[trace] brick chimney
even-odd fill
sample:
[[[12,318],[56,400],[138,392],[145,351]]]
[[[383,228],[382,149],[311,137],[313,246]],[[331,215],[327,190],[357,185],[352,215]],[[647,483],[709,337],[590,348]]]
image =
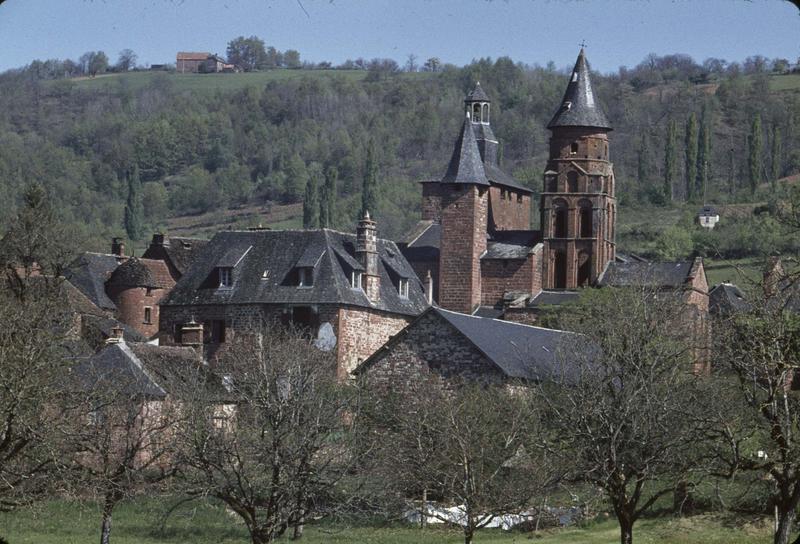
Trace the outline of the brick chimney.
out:
[[[125,256],[125,245],[121,237],[112,237],[111,252],[112,254],[121,257]]]
[[[363,287],[368,299],[372,302],[378,302],[380,299],[380,278],[378,270],[377,231],[376,222],[371,219],[368,211],[365,211],[364,217],[358,223],[356,234],[356,258],[364,268],[363,279]]]

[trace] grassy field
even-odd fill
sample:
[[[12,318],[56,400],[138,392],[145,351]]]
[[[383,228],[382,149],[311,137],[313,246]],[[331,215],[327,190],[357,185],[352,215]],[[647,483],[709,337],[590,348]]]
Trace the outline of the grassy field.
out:
[[[112,543],[117,544],[191,543],[196,544],[245,544],[248,540],[246,530],[237,518],[220,507],[198,502],[186,505],[164,520],[165,503],[153,500],[121,504],[115,516],[112,528]],[[34,510],[0,515],[0,535],[13,544],[81,544],[97,540],[99,536],[99,512],[94,506],[65,502],[55,502]],[[696,516],[687,518],[646,519],[639,522],[634,531],[636,543],[649,544],[699,544],[703,543],[760,544],[770,542],[768,524],[763,520],[716,516]],[[436,527],[422,531],[408,526],[378,526],[360,527],[323,523],[309,526],[302,541],[311,544],[336,543],[397,544],[437,544],[462,542],[459,530]],[[475,540],[476,544],[509,544],[535,541],[540,544],[584,543],[589,544],[609,544],[619,542],[618,529],[614,519],[606,519],[580,528],[556,529],[530,533],[482,530]]]
[[[770,77],[770,91],[800,91],[800,74],[788,74],[786,75],[778,75]]]
[[[173,72],[136,72],[117,74],[106,74],[91,78],[86,77],[69,80],[79,88],[98,89],[122,86],[135,91],[152,84],[156,81],[165,81],[179,91],[188,91],[211,92],[236,90],[250,86],[262,86],[269,82],[308,77],[313,78],[342,78],[357,81],[365,78],[368,72],[360,70],[300,70],[279,69],[260,72],[204,74],[181,74]],[[430,77],[430,73],[402,73],[397,77]]]

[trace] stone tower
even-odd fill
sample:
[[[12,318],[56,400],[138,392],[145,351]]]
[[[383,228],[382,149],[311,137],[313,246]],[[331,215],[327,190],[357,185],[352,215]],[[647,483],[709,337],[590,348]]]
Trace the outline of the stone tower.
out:
[[[560,107],[548,125],[552,133],[541,201],[541,225],[544,247],[542,283],[545,288],[574,288],[593,284],[609,262],[615,258],[615,233],[616,201],[614,195],[614,177],[612,165],[609,161],[608,134],[612,129],[593,93],[584,50],[581,49]]]
[[[467,112],[446,173],[439,185],[441,233],[439,264],[439,303],[442,307],[455,311],[470,313],[481,303],[481,278],[480,257],[487,249],[487,235],[488,195],[490,183],[487,177],[471,119],[471,112]],[[474,103],[483,109],[483,103],[479,100]]]
[[[363,276],[363,287],[368,299],[372,302],[378,302],[380,299],[380,275],[378,269],[377,226],[375,221],[370,218],[369,211],[365,211],[363,218],[358,222],[356,234],[356,247],[355,249],[356,257],[364,269]]]

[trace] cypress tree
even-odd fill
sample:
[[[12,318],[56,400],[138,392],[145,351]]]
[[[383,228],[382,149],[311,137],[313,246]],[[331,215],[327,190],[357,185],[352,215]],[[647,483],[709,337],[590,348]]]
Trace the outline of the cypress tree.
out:
[[[781,131],[779,125],[773,125],[772,135],[771,158],[771,182],[774,191],[777,187],[777,180],[781,177],[782,155],[782,148]]]
[[[315,172],[311,172],[306,183],[305,193],[303,203],[303,227],[307,229],[319,228],[320,217],[319,194],[317,176]]]
[[[128,194],[126,205],[124,212],[124,224],[127,235],[130,240],[137,241],[141,239],[143,235],[143,215],[144,215],[141,183],[139,175],[138,165],[134,165],[132,169],[127,172]]]
[[[710,142],[710,135],[711,131],[710,122],[710,113],[707,111],[707,107],[704,105],[701,118],[699,135],[698,140],[697,166],[696,189],[697,193],[705,195],[705,189],[709,180]]]
[[[647,131],[643,131],[640,140],[640,146],[638,156],[637,171],[637,175],[640,186],[642,187],[648,184],[650,177],[650,160],[649,140]]]
[[[728,176],[729,194],[734,195],[737,189],[736,185],[736,153],[732,143],[729,152],[729,169]]]
[[[749,141],[748,165],[749,169],[749,178],[751,193],[755,193],[756,190],[761,181],[762,171],[762,162],[763,146],[761,120],[760,114],[757,113],[753,119]]]
[[[361,216],[363,217],[366,212],[372,210],[372,215],[374,218],[377,205],[377,193],[378,167],[375,159],[374,142],[371,142],[368,148],[365,167],[365,172],[362,189],[362,203]]]
[[[694,188],[697,172],[697,161],[698,141],[697,120],[696,115],[692,113],[687,122],[685,140],[685,174],[686,200],[688,201],[692,199],[694,195]]]
[[[335,167],[331,166],[326,170],[324,185],[322,191],[322,196],[320,200],[320,226],[324,228],[330,228],[334,225],[335,210],[337,198],[337,189],[338,171]]]
[[[665,146],[664,179],[664,185],[663,189],[665,198],[668,202],[672,200],[673,196],[673,184],[677,165],[676,161],[677,131],[677,124],[674,119],[670,119],[668,126]]]

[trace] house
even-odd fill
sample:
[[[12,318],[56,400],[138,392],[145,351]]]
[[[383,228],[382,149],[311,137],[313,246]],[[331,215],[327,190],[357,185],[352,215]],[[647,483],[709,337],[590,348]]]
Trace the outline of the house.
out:
[[[277,322],[301,328],[323,349],[335,350],[338,375],[343,378],[387,340],[402,329],[428,306],[423,288],[414,271],[393,242],[377,237],[377,224],[367,214],[358,224],[356,235],[326,229],[312,230],[280,230],[256,229],[220,232],[213,237],[168,295],[161,301],[159,341],[163,345],[179,344],[186,327],[202,327],[206,357],[213,360],[237,334],[252,334],[265,324]]]
[[[703,206],[699,212],[697,218],[698,223],[701,227],[706,228],[710,230],[713,229],[720,219],[719,214],[715,208],[711,206]]]
[[[432,306],[390,340],[356,369],[355,374],[377,386],[401,390],[418,381],[434,379],[449,388],[464,382],[488,384],[511,384],[569,380],[577,370],[570,362],[570,351],[582,337],[573,333],[454,312]]]
[[[712,317],[726,318],[739,313],[745,313],[751,310],[752,306],[746,299],[743,293],[735,284],[724,282],[713,287],[709,292],[709,312]]]
[[[201,250],[206,241],[192,238],[165,238],[163,234],[155,234],[149,248],[142,258],[126,256],[124,243],[117,237],[112,240],[111,254],[86,252],[78,256],[67,268],[64,275],[68,282],[84,295],[108,319],[121,322],[126,328],[126,338],[136,340],[137,336],[132,335],[132,331],[145,338],[153,338],[158,331],[159,311],[158,302],[175,284]],[[100,326],[104,336],[108,337],[113,322],[91,319],[94,324]]]
[[[218,73],[223,71],[227,66],[232,70],[233,66],[227,64],[224,58],[208,52],[178,52],[176,58],[176,71],[179,73]]]

